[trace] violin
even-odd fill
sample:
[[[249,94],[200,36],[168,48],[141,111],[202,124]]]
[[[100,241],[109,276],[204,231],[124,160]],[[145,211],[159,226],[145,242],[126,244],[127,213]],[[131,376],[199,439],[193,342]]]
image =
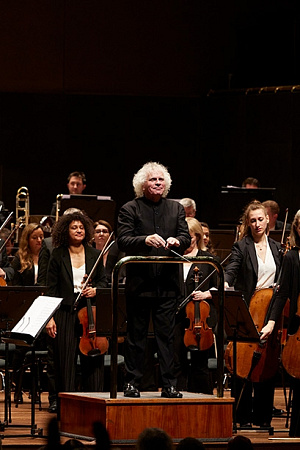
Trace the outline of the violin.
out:
[[[288,374],[295,378],[300,379],[300,329],[299,325],[300,323],[300,293],[297,300],[297,306],[296,319],[298,323],[297,331],[292,335],[288,334],[286,343],[283,348],[282,355],[282,364]]]
[[[92,306],[90,298],[86,298],[87,306],[78,311],[78,317],[83,329],[83,334],[80,339],[79,348],[82,354],[93,357],[98,356],[107,352],[109,345],[108,339],[105,337],[97,337],[96,334],[95,319],[96,321],[96,306]]]
[[[260,382],[265,381],[273,377],[278,370],[280,357],[280,321],[277,321],[273,331],[267,340],[261,341],[257,343],[236,342],[236,375],[241,378],[250,380],[253,382]],[[255,292],[250,301],[249,308],[250,314],[259,333],[268,320],[268,316],[274,296],[274,291],[271,287],[265,289],[261,289]],[[224,357],[226,365],[229,371],[233,374],[233,342],[230,342],[226,348]]]
[[[92,306],[90,298],[86,298],[86,302],[87,306],[81,309],[78,313],[78,317],[83,329],[83,334],[80,339],[79,348],[82,354],[89,356],[98,356],[107,352],[108,348],[108,341],[106,337],[97,337],[95,324],[96,316],[96,306]],[[110,247],[114,242],[113,240],[108,246],[108,244],[112,237],[113,233],[112,231],[104,247],[98,257],[92,269],[89,274],[85,276],[82,282],[82,288],[75,301],[73,306],[75,311],[76,310],[83,291],[91,281],[92,276],[104,253],[108,251]]]
[[[184,341],[185,346],[191,350],[196,350],[200,351],[209,349],[213,345],[214,339],[212,328],[209,327],[206,321],[209,316],[210,312],[210,305],[205,300],[197,301],[192,300],[187,304],[186,309],[186,315],[189,320],[189,327],[185,330]],[[198,286],[199,282],[199,269],[196,265],[193,270],[194,274],[195,285]]]

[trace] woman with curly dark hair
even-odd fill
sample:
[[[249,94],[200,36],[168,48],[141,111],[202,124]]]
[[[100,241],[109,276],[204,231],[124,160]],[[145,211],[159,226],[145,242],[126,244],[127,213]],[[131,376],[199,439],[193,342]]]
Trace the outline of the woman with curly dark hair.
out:
[[[79,389],[83,391],[100,391],[103,387],[103,355],[92,357],[80,354],[79,349],[79,342],[82,328],[78,318],[78,310],[86,306],[86,298],[95,299],[97,289],[107,285],[105,271],[101,260],[98,264],[91,278],[91,284],[82,291],[82,283],[84,276],[90,273],[99,255],[99,250],[93,248],[90,244],[94,235],[93,221],[81,211],[61,216],[55,225],[52,234],[53,246],[54,248],[50,259],[47,277],[48,295],[63,298],[61,305],[47,325],[46,330],[50,337],[54,338],[54,358],[56,377],[56,384],[58,392],[64,391],[71,392]],[[76,369],[78,353],[80,355],[81,365],[81,383],[78,387],[76,381]],[[74,310],[74,302],[81,291],[81,297],[77,310]]]

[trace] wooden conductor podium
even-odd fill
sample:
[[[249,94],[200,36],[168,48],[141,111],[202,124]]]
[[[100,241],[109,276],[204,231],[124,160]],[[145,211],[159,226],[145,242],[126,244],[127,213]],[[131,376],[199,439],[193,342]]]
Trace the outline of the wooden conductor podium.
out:
[[[203,441],[227,441],[232,435],[232,412],[234,399],[202,394],[183,392],[183,398],[177,399],[162,398],[160,390],[153,392],[141,392],[140,398],[125,398],[123,392],[118,392],[117,398],[111,398],[109,392],[90,392],[60,393],[60,430],[63,435],[94,440],[93,422],[99,421],[104,424],[114,445],[123,444],[130,444],[136,442],[139,434],[147,427],[155,427],[162,428],[171,436],[174,441],[182,439],[187,436],[199,437]],[[110,337],[112,324],[111,316],[112,312],[111,294],[105,288],[97,299],[97,331]],[[120,335],[124,334],[124,304],[124,291],[121,295],[119,307],[122,311],[118,316],[118,331]]]

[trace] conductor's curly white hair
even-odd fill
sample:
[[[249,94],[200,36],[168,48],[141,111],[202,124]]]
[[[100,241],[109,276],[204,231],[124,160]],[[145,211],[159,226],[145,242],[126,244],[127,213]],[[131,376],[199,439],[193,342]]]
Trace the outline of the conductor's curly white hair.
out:
[[[150,174],[158,171],[162,173],[165,181],[165,187],[162,197],[166,197],[170,189],[172,182],[171,177],[166,167],[160,163],[154,162],[149,162],[144,164],[142,168],[134,175],[132,183],[134,188],[134,190],[136,197],[144,197],[143,187],[145,183],[148,179]]]

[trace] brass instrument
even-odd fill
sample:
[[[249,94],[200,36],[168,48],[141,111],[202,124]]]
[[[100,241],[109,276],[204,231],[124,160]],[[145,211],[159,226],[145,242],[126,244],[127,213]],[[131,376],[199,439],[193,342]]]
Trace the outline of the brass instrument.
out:
[[[56,197],[56,219],[54,220],[58,221],[60,213],[61,204],[61,200],[63,196],[63,194],[58,194]]]
[[[16,224],[20,227],[22,227],[28,225],[29,221],[29,192],[27,187],[22,186],[18,189],[16,197]],[[18,244],[19,238],[19,229],[17,230],[15,242],[17,242]]]

